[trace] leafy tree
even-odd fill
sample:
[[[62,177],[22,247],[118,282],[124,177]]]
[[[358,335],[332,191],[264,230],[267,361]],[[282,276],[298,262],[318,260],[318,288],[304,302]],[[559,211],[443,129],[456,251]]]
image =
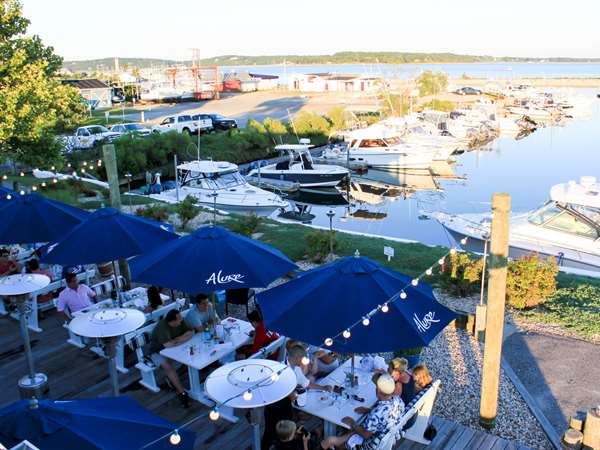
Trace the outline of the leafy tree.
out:
[[[336,130],[342,130],[346,128],[347,124],[347,114],[344,107],[333,107],[327,114],[327,115],[333,129]]]
[[[196,198],[190,195],[187,195],[184,200],[180,202],[175,205],[175,210],[180,220],[181,225],[181,229],[184,230],[190,221],[198,215],[200,211],[200,207],[196,205],[198,202]]]
[[[554,258],[542,259],[537,254],[533,254],[509,261],[508,268],[506,290],[506,295],[508,303],[512,306],[519,309],[531,308],[545,302],[551,295],[555,293],[557,286],[556,278],[559,271],[558,264]]]
[[[446,74],[442,72],[425,71],[416,80],[419,91],[419,96],[434,95],[439,94],[447,88],[448,82],[448,78]]]
[[[54,137],[58,131],[74,126],[83,116],[84,108],[77,90],[62,84],[54,78],[62,63],[62,59],[54,54],[53,47],[45,47],[38,36],[29,37],[24,35],[30,22],[22,15],[22,5],[16,0],[0,0],[0,110],[2,114],[0,121],[0,159],[12,158],[30,165],[45,165],[58,161],[60,157],[60,147]]]
[[[315,145],[324,145],[327,141],[331,126],[328,120],[319,114],[306,112],[302,112],[296,116],[294,120],[294,126],[300,138],[305,137],[311,139],[311,143]]]
[[[276,145],[279,144],[284,143],[287,137],[288,131],[285,125],[280,121],[276,119],[268,118],[264,120],[263,124],[268,134],[271,139]]]
[[[380,96],[380,101],[382,105],[382,109],[383,115],[387,117],[392,116],[404,116],[409,113],[410,105],[410,99],[408,94],[403,93],[401,94],[384,94]]]

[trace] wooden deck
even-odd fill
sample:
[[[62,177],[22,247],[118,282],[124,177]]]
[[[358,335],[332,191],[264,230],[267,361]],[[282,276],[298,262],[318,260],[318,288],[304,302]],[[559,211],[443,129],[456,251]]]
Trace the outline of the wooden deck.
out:
[[[111,391],[106,361],[87,350],[81,350],[66,343],[67,335],[56,312],[51,312],[41,323],[42,333],[31,333],[31,338],[36,369],[49,377],[50,397],[56,399],[108,396]],[[209,410],[195,402],[190,409],[182,409],[173,391],[163,388],[158,395],[141,388],[136,381],[139,377],[137,369],[132,368],[128,374],[119,374],[123,393],[129,395],[146,407],[169,421],[181,424],[199,415],[198,420],[189,428],[197,433],[196,450],[247,449],[251,444],[251,429],[244,418],[234,425],[222,420],[213,423],[207,418]],[[27,372],[17,321],[0,316],[0,384],[3,388],[0,394],[0,408],[18,399],[17,380]],[[502,439],[435,417],[433,422],[439,432],[427,449],[470,449],[495,450],[524,448]],[[396,447],[405,450],[421,449],[427,446],[405,440]],[[126,367],[132,367],[135,362],[134,355],[126,355]],[[187,373],[180,368],[181,377],[187,381]]]

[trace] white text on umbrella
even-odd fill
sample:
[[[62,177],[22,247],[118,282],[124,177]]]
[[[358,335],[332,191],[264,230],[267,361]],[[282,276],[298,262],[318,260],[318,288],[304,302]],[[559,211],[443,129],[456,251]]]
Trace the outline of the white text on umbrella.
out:
[[[416,325],[418,330],[423,333],[427,331],[431,327],[432,323],[436,323],[441,321],[435,319],[435,312],[431,311],[424,315],[420,320],[416,313],[414,314],[413,319]]]
[[[222,271],[217,272],[219,273],[214,273],[206,280],[206,284],[226,284],[232,282],[243,284],[244,282],[240,280],[245,276],[241,274],[234,274],[226,275],[222,276]]]

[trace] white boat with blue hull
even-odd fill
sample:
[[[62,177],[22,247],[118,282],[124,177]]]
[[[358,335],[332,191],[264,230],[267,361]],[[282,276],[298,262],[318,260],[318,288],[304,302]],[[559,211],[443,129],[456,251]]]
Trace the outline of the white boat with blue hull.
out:
[[[177,169],[178,175],[175,188],[166,190],[156,194],[150,194],[150,198],[170,203],[177,203],[189,196],[195,197],[200,205],[210,208],[231,212],[268,216],[277,210],[288,206],[288,202],[275,194],[250,185],[238,171],[238,166],[229,162],[207,161],[193,161],[188,163],[178,164]]]
[[[600,186],[594,177],[582,177],[579,183],[573,181],[553,186],[550,192],[550,200],[532,212],[512,216],[510,221],[509,256],[514,259],[524,255],[538,254],[543,257],[554,257],[562,270],[600,278]],[[434,212],[427,215],[438,220],[458,242],[467,237],[466,243],[460,245],[463,249],[483,254],[485,241],[490,234],[491,214],[451,214]]]
[[[345,179],[349,177],[349,170],[344,167],[333,165],[319,164],[315,164],[309,150],[310,146],[302,144],[291,145],[285,144],[275,146],[275,150],[287,153],[287,158],[283,161],[254,169],[247,175],[251,177],[261,177],[261,179],[268,179],[285,181],[299,184],[300,187],[334,187],[338,185]]]

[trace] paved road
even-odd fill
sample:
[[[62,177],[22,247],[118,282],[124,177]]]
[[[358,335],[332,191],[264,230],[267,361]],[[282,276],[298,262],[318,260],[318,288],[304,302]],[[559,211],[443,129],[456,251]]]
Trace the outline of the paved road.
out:
[[[505,340],[503,354],[506,359],[528,391],[533,397],[544,414],[560,435],[567,429],[569,417],[579,410],[585,410],[600,404],[600,346],[574,339],[532,333],[516,332]]]
[[[236,119],[241,127],[245,127],[247,120],[252,118],[261,121],[269,117],[281,120],[288,120],[288,112],[292,116],[300,111],[309,111],[324,114],[336,106],[347,106],[354,110],[371,111],[376,109],[376,102],[373,98],[365,97],[356,93],[336,93],[300,95],[294,92],[276,91],[266,91],[242,94],[228,95],[217,101],[191,102],[172,104],[157,104],[144,109],[145,121],[157,122],[166,115],[188,113],[219,113]],[[127,120],[140,121],[140,113],[125,115]]]

